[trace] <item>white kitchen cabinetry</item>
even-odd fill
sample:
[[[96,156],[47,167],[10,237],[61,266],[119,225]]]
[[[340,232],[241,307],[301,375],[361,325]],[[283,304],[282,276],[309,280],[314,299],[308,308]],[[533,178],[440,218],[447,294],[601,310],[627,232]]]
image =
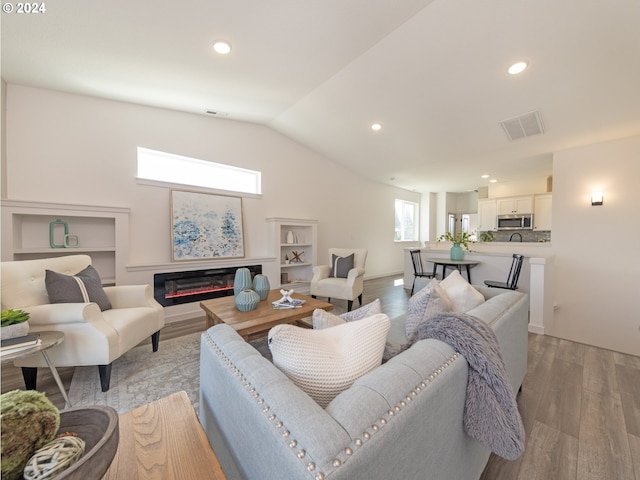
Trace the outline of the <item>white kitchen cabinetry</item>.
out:
[[[478,231],[495,231],[497,226],[496,224],[497,206],[495,199],[483,199],[478,201]]]
[[[278,218],[267,218],[270,230],[270,236],[271,250],[276,258],[276,264],[281,278],[269,280],[273,289],[279,284],[282,288],[291,289],[303,294],[308,294],[313,268],[317,262],[317,221],[313,220]],[[301,261],[296,260],[294,252],[298,253]]]
[[[128,254],[129,224],[129,208],[58,204],[40,202],[1,200],[2,214],[1,253],[2,261],[26,260],[78,254],[85,254],[89,255],[104,284],[117,284],[120,277],[125,271]],[[54,227],[54,248],[50,242],[51,223],[59,220],[68,224],[68,234],[77,236],[78,241],[77,246],[63,247],[63,230],[59,224]]]
[[[530,214],[534,212],[534,198],[531,194],[530,196],[508,197],[497,199],[497,215],[514,214]]]
[[[547,231],[551,231],[552,215],[552,194],[547,194],[535,195],[534,202],[534,230]]]

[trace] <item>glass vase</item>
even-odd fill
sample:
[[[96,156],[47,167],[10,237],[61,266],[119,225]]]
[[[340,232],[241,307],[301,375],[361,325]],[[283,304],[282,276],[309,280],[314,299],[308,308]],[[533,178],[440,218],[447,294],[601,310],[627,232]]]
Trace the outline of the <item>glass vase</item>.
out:
[[[261,301],[266,300],[268,297],[270,290],[270,285],[268,277],[261,274],[259,274],[254,276],[253,283],[253,289],[259,296]]]
[[[237,295],[244,290],[253,288],[252,282],[251,273],[248,268],[237,268],[234,279],[234,295]]]
[[[451,248],[450,251],[450,259],[456,261],[463,260],[464,253],[462,248],[460,244],[458,243],[454,243]]]

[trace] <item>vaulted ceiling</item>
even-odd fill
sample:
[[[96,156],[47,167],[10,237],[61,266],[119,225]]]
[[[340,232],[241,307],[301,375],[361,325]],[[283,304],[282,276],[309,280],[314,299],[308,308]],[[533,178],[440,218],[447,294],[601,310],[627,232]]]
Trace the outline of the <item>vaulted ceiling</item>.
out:
[[[374,0],[184,0],[171,2],[154,0],[55,0],[44,2],[45,13],[2,13],[2,78],[12,83],[167,108],[232,120],[262,123],[375,181],[417,191],[467,191],[488,184],[482,173],[501,182],[548,176],[552,171],[552,152],[640,133],[640,3],[636,0]],[[539,113],[544,133],[511,141],[499,122],[532,112]],[[225,57],[214,53],[210,44],[217,39],[226,39],[233,48]],[[519,59],[528,62],[528,68],[520,75],[508,75],[507,68]],[[383,125],[377,133],[369,128],[375,121]]]

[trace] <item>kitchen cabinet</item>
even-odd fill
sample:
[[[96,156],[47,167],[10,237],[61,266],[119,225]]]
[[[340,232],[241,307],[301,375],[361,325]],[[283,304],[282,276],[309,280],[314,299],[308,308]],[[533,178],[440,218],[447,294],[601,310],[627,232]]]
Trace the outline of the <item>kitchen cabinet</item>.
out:
[[[497,204],[495,199],[483,199],[478,201],[478,231],[496,231],[496,226]]]
[[[516,214],[529,214],[534,213],[534,198],[532,194],[528,196],[508,197],[497,199],[497,215]]]
[[[299,293],[308,294],[314,266],[317,262],[317,221],[313,220],[278,218],[267,218],[270,230],[270,236],[271,250],[276,258],[276,262],[281,278],[271,282],[273,289],[278,283],[282,288],[293,289]],[[300,260],[296,259],[293,252],[299,254]]]
[[[534,230],[547,231],[551,231],[552,211],[552,194],[544,194],[536,195],[534,199],[534,216],[533,220],[534,224]]]

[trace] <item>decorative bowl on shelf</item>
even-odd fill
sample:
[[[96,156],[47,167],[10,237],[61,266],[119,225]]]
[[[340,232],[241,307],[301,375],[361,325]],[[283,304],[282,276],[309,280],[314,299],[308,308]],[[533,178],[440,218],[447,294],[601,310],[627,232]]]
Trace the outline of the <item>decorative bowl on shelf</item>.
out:
[[[117,411],[110,407],[98,406],[71,408],[60,412],[60,425],[58,433],[75,432],[85,443],[85,453],[76,463],[56,476],[54,480],[86,480],[92,478],[102,478],[110,466],[112,462],[119,444],[119,419]]]

